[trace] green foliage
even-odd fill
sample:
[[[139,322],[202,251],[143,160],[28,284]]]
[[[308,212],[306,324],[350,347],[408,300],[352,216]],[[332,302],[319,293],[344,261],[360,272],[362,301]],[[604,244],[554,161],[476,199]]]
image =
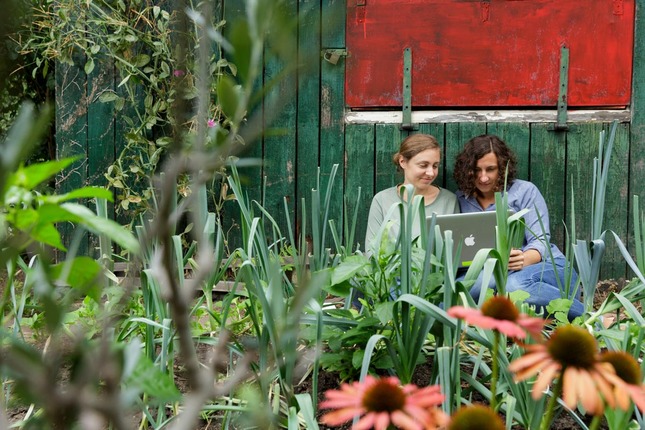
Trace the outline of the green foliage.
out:
[[[213,77],[203,124],[198,124],[196,112],[181,112],[181,118],[176,118],[177,110],[171,109],[178,103],[196,103],[200,91],[195,54],[191,51],[183,52],[184,57],[179,56],[178,38],[188,35],[191,46],[198,46],[199,33],[185,32],[179,27],[177,13],[171,1],[154,2],[146,0],[117,1],[99,0],[80,2],[73,0],[35,1],[33,14],[35,18],[20,34],[18,51],[35,59],[28,69],[33,75],[51,76],[56,62],[71,65],[80,65],[88,76],[99,66],[114,65],[118,75],[114,88],[103,88],[97,101],[111,104],[124,125],[124,146],[118,157],[105,173],[106,183],[116,190],[117,210],[133,216],[148,209],[153,192],[149,180],[157,171],[171,142],[179,137],[173,135],[178,128],[185,128],[193,134],[199,127],[211,127],[207,136],[211,145],[216,145],[226,137],[233,122],[229,119],[237,115],[236,124],[245,110],[236,113],[236,106],[245,107],[246,101],[239,93],[241,87],[234,81],[238,68],[225,58],[220,46],[227,46],[233,50],[238,43],[234,38],[232,46],[222,43],[208,59],[207,71]],[[221,31],[225,21],[215,18],[210,22],[209,35],[218,42],[224,42]],[[189,7],[196,10],[200,5],[191,1]],[[248,40],[238,52],[247,52]],[[185,145],[190,145],[194,139],[186,139]]]

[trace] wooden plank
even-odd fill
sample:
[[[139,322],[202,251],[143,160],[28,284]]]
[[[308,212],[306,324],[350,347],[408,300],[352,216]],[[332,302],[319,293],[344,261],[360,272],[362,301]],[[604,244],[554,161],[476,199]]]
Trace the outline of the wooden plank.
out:
[[[374,171],[375,148],[374,144],[375,132],[373,125],[354,125],[346,128],[346,143],[347,161],[345,167],[345,201],[347,206],[348,224],[352,219],[354,211],[358,211],[356,228],[354,238],[362,250],[366,249],[364,241],[370,203],[373,195],[364,191],[374,189],[373,175],[366,175],[365,172]],[[359,186],[362,190],[358,199]]]
[[[329,175],[334,164],[339,164],[339,172],[343,169],[345,161],[344,138],[345,126],[344,117],[345,106],[344,101],[344,93],[345,59],[341,57],[335,65],[325,61],[321,61],[320,116],[320,164],[322,175],[321,191],[326,190]],[[322,13],[321,32],[321,41],[322,49],[331,48],[345,48],[345,2],[333,0],[321,0]],[[337,225],[342,225],[343,221],[342,211],[344,187],[342,175],[337,175],[334,185],[329,218],[336,220]]]
[[[530,125],[531,142],[530,147],[530,179],[538,188],[544,197],[549,211],[551,242],[556,245],[565,253],[565,224],[569,224],[565,211],[568,191],[566,187],[568,171],[575,169],[575,164],[566,164],[566,133],[548,131],[548,124],[538,124]]]
[[[84,186],[87,179],[87,142],[88,138],[87,119],[87,77],[83,68],[84,62],[84,56],[75,56],[73,65],[57,63],[55,72],[56,86],[56,126],[57,158],[79,157],[79,159],[58,175],[56,179],[56,189],[58,193],[65,193]],[[75,229],[70,223],[58,225],[65,247],[70,245]],[[85,238],[78,250],[79,255],[85,255],[87,251],[87,239]]]
[[[114,120],[115,116],[114,103],[102,103],[99,98],[103,92],[114,91],[115,84],[114,63],[102,57],[95,69],[88,77],[88,132],[87,136],[88,170],[88,185],[107,187],[107,182],[104,175],[109,167],[115,160],[115,125]],[[98,236],[91,234],[89,238],[89,251],[91,255],[98,256]],[[108,202],[108,216],[114,220],[114,205]],[[95,211],[94,201],[88,202],[90,208]]]
[[[618,124],[611,159],[606,194],[603,230],[610,230],[616,233],[622,240],[626,242],[628,219],[632,216],[628,210],[630,197],[629,192],[629,176],[626,172],[626,168],[629,164],[629,141],[630,129],[629,124]],[[608,231],[605,238],[606,248],[601,273],[601,278],[618,278],[626,276],[627,266],[612,235]],[[608,143],[611,124],[606,124],[606,138],[604,142]]]
[[[529,149],[530,133],[529,124],[525,123],[492,123],[487,125],[487,133],[500,137],[514,152],[517,158],[517,177],[521,179],[529,179]]]
[[[569,230],[573,238],[589,241],[591,233],[591,207],[593,160],[597,153],[599,134],[603,128],[603,124],[577,124],[576,130],[567,133],[567,164],[573,167],[571,174],[567,174],[567,194],[572,188],[573,192],[572,196],[575,207],[575,231]],[[571,199],[567,199],[567,214],[572,214]]]
[[[305,199],[306,217],[311,217],[311,190],[316,188],[318,174],[320,146],[320,52],[321,47],[320,34],[320,0],[299,0],[298,45],[298,62],[301,66],[298,71],[298,98],[296,148],[297,155],[296,174],[296,199],[295,203],[298,235],[303,234],[310,236],[311,232],[301,232],[301,199]],[[307,229],[311,229],[311,221],[307,220]]]
[[[521,110],[510,109],[500,110],[487,110],[483,109],[473,110],[450,110],[446,109],[436,110],[421,110],[412,110],[412,123],[420,124],[433,122],[450,123],[483,122],[489,123],[494,122],[524,122],[533,123],[537,122],[554,123],[557,119],[557,110],[542,109],[538,110],[525,109]],[[621,122],[630,122],[633,112],[629,109],[621,109],[605,110],[595,109],[593,110],[572,110],[567,113],[568,120],[572,122],[610,122],[614,120]],[[402,123],[402,110],[376,111],[348,111],[345,116],[346,124],[360,123],[397,124]]]
[[[237,201],[233,200],[222,202],[219,214],[227,240],[227,246],[230,251],[242,245],[241,215]],[[254,200],[261,203],[262,197],[262,188],[264,173],[262,166],[239,167],[238,171],[243,190],[250,201]],[[229,1],[223,2],[222,18],[227,22],[223,29],[224,36],[228,38],[233,27],[240,21],[246,19],[246,2]],[[259,137],[253,141],[245,142],[245,147],[238,156],[242,158],[254,158],[259,160],[263,158],[263,139]],[[248,114],[248,118],[262,118],[263,110],[263,103],[256,103]],[[262,78],[261,73],[254,86],[256,93],[262,90]],[[225,189],[229,184],[226,177],[216,183],[216,187],[221,187],[223,181]],[[229,189],[226,193],[232,193]]]
[[[264,144],[264,173],[266,177],[264,208],[273,216],[283,236],[288,237],[286,216],[292,220],[295,213],[296,140],[295,136],[297,108],[296,87],[296,79],[292,62],[296,62],[297,54],[297,47],[295,43],[289,47],[285,46],[280,47],[283,55],[279,56],[273,49],[265,49],[264,83],[269,89],[264,99],[264,129],[265,133]],[[286,15],[294,19],[297,15],[297,0],[289,0],[281,3]],[[284,198],[287,198],[288,214],[284,213]],[[291,70],[287,76],[282,76],[285,68]],[[268,223],[266,225],[268,235],[270,231]],[[291,48],[293,51],[285,52]]]
[[[138,159],[139,155],[135,148],[141,143],[135,143],[128,140],[133,128],[136,128],[139,123],[139,114],[144,110],[143,103],[146,93],[141,85],[134,86],[132,97],[125,86],[131,85],[131,81],[123,85],[117,85],[127,76],[122,73],[115,73],[116,91],[117,95],[125,99],[125,103],[123,109],[117,112],[114,125],[115,137],[115,159],[122,169],[124,174],[128,174],[127,183],[136,193],[140,193],[151,184],[145,181],[151,178],[137,176],[128,171],[132,163],[131,158]],[[124,189],[114,188],[115,203],[115,219],[122,224],[126,225],[132,222],[136,225],[140,224],[140,220],[136,218],[135,213],[136,205],[124,209],[122,202],[125,198]],[[139,101],[138,105],[134,105],[134,101]]]
[[[641,210],[645,209],[643,205],[645,201],[645,188],[643,184],[645,180],[645,8],[642,1],[637,4],[636,10],[634,48],[633,54],[632,101],[631,105],[632,113],[630,132],[630,138],[629,157],[630,161],[628,199],[629,216],[628,221],[628,236],[627,245],[633,255],[634,255],[632,211],[633,195],[639,195]],[[630,269],[628,273],[628,278],[632,278],[633,274]]]
[[[453,178],[454,165],[456,157],[463,147],[466,142],[472,138],[486,133],[486,123],[451,123],[445,125],[445,156],[446,188],[452,191],[457,191],[457,186]]]
[[[408,133],[400,130],[399,125],[389,124],[377,124],[375,130],[375,164],[374,168],[375,178],[375,187],[372,191],[373,194],[402,182],[402,176],[398,171],[392,160],[393,155],[398,151],[401,141],[406,137]]]

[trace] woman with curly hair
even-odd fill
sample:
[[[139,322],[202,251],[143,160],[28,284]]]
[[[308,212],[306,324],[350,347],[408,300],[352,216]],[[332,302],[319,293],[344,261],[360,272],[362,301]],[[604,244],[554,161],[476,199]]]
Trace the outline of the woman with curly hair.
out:
[[[414,194],[422,196],[424,201],[426,215],[436,214],[450,214],[458,212],[458,204],[455,194],[448,190],[433,184],[438,175],[441,158],[440,147],[435,137],[427,134],[414,134],[407,137],[401,142],[399,150],[394,154],[392,160],[398,171],[403,172],[403,182],[399,184],[381,191],[374,196],[371,203],[365,240],[365,246],[367,250],[372,249],[372,242],[384,222],[392,221],[388,236],[394,241],[398,237],[400,226],[399,212],[395,211],[386,219],[391,206],[402,201],[407,201],[412,196],[407,196],[402,186],[409,184],[414,187]],[[419,235],[420,228],[417,220],[414,224],[412,234],[413,238]]]
[[[454,169],[454,177],[458,186],[457,196],[462,213],[495,210],[495,192],[506,192],[508,208],[518,212],[524,209],[529,209],[524,218],[526,229],[522,248],[511,250],[508,267],[509,271],[506,289],[509,293],[518,290],[523,290],[530,294],[526,302],[539,308],[544,308],[554,299],[565,298],[565,269],[568,263],[560,250],[550,242],[550,232],[548,208],[542,195],[536,186],[530,182],[516,178],[516,158],[513,152],[499,137],[492,135],[480,135],[469,140],[457,157]],[[577,298],[573,298],[573,302],[568,314],[570,320],[584,313],[583,305]],[[472,296],[477,300],[481,291],[481,278],[470,290]],[[566,288],[573,295],[577,277],[574,273],[570,288]],[[494,281],[489,287],[495,288]]]

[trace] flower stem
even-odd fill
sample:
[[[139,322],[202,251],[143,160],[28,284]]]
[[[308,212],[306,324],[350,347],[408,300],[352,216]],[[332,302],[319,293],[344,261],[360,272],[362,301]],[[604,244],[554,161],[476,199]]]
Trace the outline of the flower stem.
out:
[[[546,412],[541,424],[541,430],[548,430],[550,426],[551,422],[553,418],[555,407],[562,391],[563,382],[564,368],[563,368],[556,384],[554,387],[551,397],[548,404]]]
[[[589,430],[598,430],[600,427],[601,420],[601,416],[599,415],[595,415],[589,427]]]
[[[498,330],[493,330],[494,339],[493,340],[493,347],[491,352],[492,366],[491,389],[491,398],[490,403],[492,411],[496,411],[497,403],[496,395],[497,393],[497,382],[499,370],[499,365],[498,356],[499,348],[500,334]]]

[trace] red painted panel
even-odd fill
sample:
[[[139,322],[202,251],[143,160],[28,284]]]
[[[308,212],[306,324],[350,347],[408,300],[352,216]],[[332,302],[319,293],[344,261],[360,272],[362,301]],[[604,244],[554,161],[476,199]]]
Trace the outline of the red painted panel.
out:
[[[414,107],[555,107],[557,103],[561,45],[568,46],[570,55],[568,101],[569,107],[625,107],[630,103],[635,0],[348,0],[347,34],[346,104],[352,108],[398,107],[402,105],[402,89],[403,49],[412,48],[412,103]]]

